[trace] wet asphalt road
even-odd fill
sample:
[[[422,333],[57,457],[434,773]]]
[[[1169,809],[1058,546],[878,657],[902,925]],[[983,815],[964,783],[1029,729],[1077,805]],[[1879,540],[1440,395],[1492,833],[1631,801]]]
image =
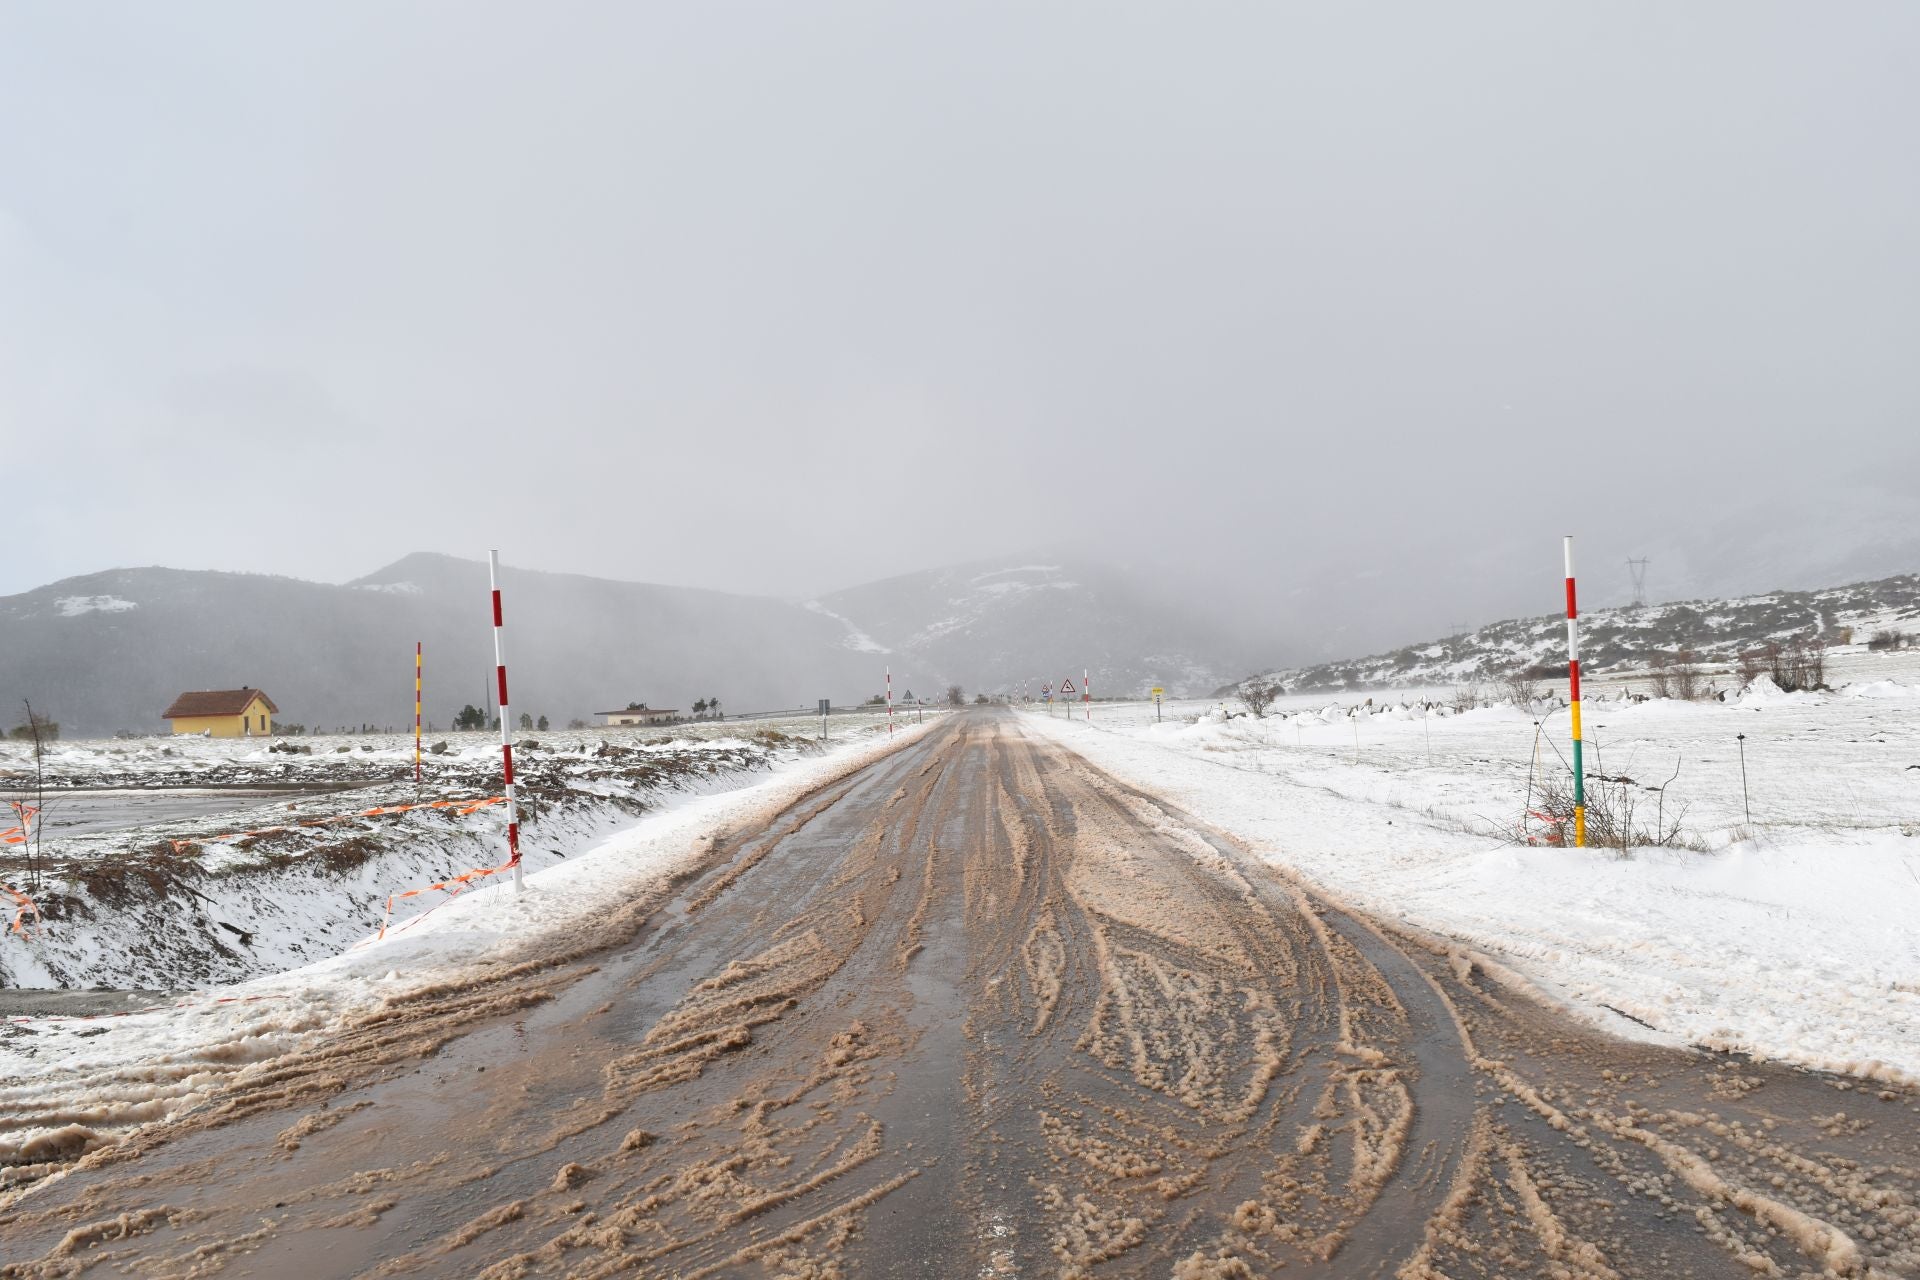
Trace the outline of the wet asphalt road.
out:
[[[715,848],[697,875],[637,905],[603,946],[397,1008],[272,1071],[249,1073],[220,1105],[96,1155],[10,1205],[0,1226],[0,1275],[869,1276],[1709,1276],[1920,1274],[1920,1116],[1914,1092],[1608,1039],[1490,981],[1442,945],[1389,933],[1306,892],[1178,812],[1126,788],[999,712],[972,712]]]

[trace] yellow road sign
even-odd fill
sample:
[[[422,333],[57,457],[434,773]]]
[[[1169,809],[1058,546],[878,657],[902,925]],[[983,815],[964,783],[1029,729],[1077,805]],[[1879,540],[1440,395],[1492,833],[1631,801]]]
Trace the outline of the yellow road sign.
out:
[[[1153,697],[1158,698],[1162,696],[1164,692],[1163,687],[1155,687],[1150,691]]]

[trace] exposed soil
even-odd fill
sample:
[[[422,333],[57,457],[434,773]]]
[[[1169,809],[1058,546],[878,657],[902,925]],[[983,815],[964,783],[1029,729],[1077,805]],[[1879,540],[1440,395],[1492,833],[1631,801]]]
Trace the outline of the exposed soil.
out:
[[[1352,1277],[1903,1275],[1920,1272],[1920,1104],[1912,1090],[1607,1039],[1484,977],[1444,946],[1392,935],[1288,882],[1183,816],[1024,734],[1010,715],[960,715],[919,742],[801,801],[766,827],[718,842],[698,873],[514,971],[396,1004],[305,1054],[239,1078],[215,1106],[94,1153],[39,1152],[42,1169],[72,1168],[9,1206],[0,1276],[372,1275],[521,1276],[1161,1275],[1189,1280],[1284,1273]]]

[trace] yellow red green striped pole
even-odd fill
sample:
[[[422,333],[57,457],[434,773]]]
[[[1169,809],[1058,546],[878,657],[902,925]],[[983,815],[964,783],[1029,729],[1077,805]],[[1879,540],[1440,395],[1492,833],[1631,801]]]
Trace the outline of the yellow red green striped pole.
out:
[[[1564,544],[1570,698],[1574,811],[1574,847],[1584,847],[1586,830],[1584,794],[1582,711],[1580,680],[1576,594],[1571,535],[1566,535]]]

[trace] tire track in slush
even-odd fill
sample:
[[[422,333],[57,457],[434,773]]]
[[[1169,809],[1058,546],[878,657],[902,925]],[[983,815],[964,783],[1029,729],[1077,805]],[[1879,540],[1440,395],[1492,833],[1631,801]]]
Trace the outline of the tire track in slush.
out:
[[[327,1046],[248,1077],[203,1112],[90,1159],[13,1207],[0,1278],[84,1275],[656,1276],[1159,1275],[1191,1280],[1272,1274],[1360,1276],[1903,1275],[1920,1264],[1913,1093],[1607,1039],[1488,979],[1471,956],[1361,917],[1286,879],[1198,821],[1027,735],[1009,713],[958,715],[920,740],[716,845],[698,870],[517,972],[483,976],[437,1002],[404,1002]]]

